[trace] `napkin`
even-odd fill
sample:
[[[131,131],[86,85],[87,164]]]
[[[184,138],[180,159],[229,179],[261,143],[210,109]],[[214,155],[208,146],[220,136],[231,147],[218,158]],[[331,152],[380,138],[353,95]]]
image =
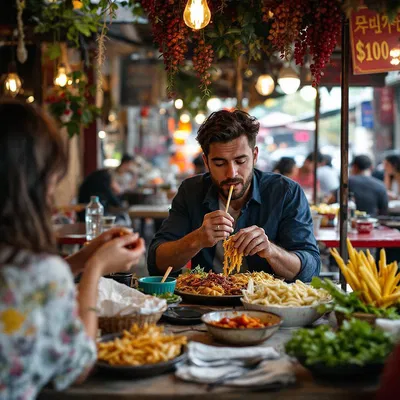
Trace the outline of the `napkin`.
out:
[[[160,299],[156,297],[144,294],[135,289],[131,288],[112,279],[105,278],[101,278],[98,287],[98,294],[97,307],[100,311],[99,316],[103,317],[124,316],[137,314],[144,315],[148,315],[167,310],[167,303],[165,299]]]
[[[262,387],[270,385],[287,385],[295,381],[295,375],[290,360],[286,357],[281,357],[277,351],[271,347],[245,347],[239,348],[211,346],[195,342],[190,342],[188,346],[188,361],[178,366],[176,372],[176,376],[182,380],[200,383],[210,384],[226,376],[231,378],[222,383],[223,385],[236,386],[241,386]],[[264,360],[255,368],[250,370],[239,365],[238,361],[245,361],[256,357],[262,357]],[[216,366],[216,362],[221,362]]]
[[[400,341],[400,320],[393,320],[377,318],[375,322],[375,325],[379,327],[383,330],[389,333],[394,336],[396,341]]]

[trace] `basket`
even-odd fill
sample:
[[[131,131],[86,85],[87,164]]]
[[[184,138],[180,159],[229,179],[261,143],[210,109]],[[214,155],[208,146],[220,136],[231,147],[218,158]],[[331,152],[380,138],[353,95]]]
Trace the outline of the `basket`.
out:
[[[101,329],[101,334],[116,333],[121,332],[124,330],[129,330],[133,324],[138,324],[136,325],[142,326],[147,323],[148,324],[156,324],[160,319],[162,315],[168,307],[166,307],[159,311],[159,312],[147,315],[137,314],[125,316],[103,317],[99,317],[98,321],[99,329]]]
[[[360,312],[356,312],[346,317],[343,313],[336,311],[335,310],[335,314],[337,321],[339,327],[342,326],[344,320],[348,320],[352,318],[353,318],[368,322],[371,326],[375,326],[375,324],[377,317],[377,315]]]

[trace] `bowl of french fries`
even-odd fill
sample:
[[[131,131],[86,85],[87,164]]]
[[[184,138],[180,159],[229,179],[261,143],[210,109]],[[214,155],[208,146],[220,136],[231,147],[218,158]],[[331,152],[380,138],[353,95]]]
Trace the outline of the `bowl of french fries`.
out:
[[[357,293],[365,305],[375,308],[382,309],[388,309],[391,307],[398,307],[400,300],[400,274],[398,271],[398,266],[397,261],[387,264],[385,250],[381,249],[380,254],[380,258],[377,265],[375,259],[367,248],[365,252],[361,250],[357,251],[352,245],[349,239],[347,239],[347,246],[349,259],[347,265],[336,249],[331,249],[331,254],[335,259],[347,283],[353,291]],[[371,324],[375,324],[376,314],[358,313],[351,314],[352,317],[365,320]],[[337,313],[338,321],[340,324],[344,317]]]
[[[174,370],[176,364],[186,359],[186,351],[187,337],[180,335],[168,334],[164,332],[163,328],[154,324],[146,324],[141,327],[135,323],[129,330],[124,330],[122,333],[106,335],[101,338],[97,344],[98,352],[98,360],[96,365],[99,370],[108,374],[116,373],[119,377],[132,378],[137,378],[157,375]]]
[[[319,319],[324,314],[317,310],[320,305],[331,301],[330,295],[323,289],[316,289],[298,280],[293,283],[288,283],[279,280],[272,282],[261,282],[256,284],[250,280],[247,289],[243,291],[243,297],[241,300],[245,308],[249,310],[257,310],[269,312],[279,315],[283,319],[282,327],[288,328],[301,327],[309,325]]]

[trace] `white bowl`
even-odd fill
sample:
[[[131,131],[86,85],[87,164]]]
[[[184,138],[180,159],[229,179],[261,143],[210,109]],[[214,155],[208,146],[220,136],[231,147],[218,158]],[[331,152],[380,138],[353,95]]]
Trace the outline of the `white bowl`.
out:
[[[280,316],[282,319],[282,327],[290,328],[299,327],[303,327],[311,324],[320,318],[324,314],[317,312],[318,305],[314,306],[301,306],[297,307],[289,306],[270,306],[255,304],[248,303],[241,299],[244,307],[249,310],[255,310],[273,313]]]
[[[261,343],[270,337],[278,330],[281,325],[281,318],[277,315],[263,311],[240,311],[231,310],[227,311],[216,311],[205,314],[202,316],[202,320],[205,324],[210,334],[219,341],[237,345],[252,345]],[[242,314],[260,319],[263,322],[269,322],[273,325],[260,328],[231,328],[219,327],[212,324],[212,322],[220,321],[223,318],[232,318],[241,316]]]

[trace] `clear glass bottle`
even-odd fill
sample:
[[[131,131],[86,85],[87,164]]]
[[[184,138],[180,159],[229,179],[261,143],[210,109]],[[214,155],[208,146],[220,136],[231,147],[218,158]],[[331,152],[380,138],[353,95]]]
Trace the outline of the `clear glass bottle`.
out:
[[[349,230],[352,229],[352,221],[355,217],[356,211],[356,205],[354,193],[350,192],[349,194],[348,205],[348,218]]]
[[[102,218],[104,214],[104,208],[100,202],[98,196],[91,196],[90,201],[86,208],[85,218],[86,226],[86,237],[87,241],[91,240],[98,236],[102,231]]]

